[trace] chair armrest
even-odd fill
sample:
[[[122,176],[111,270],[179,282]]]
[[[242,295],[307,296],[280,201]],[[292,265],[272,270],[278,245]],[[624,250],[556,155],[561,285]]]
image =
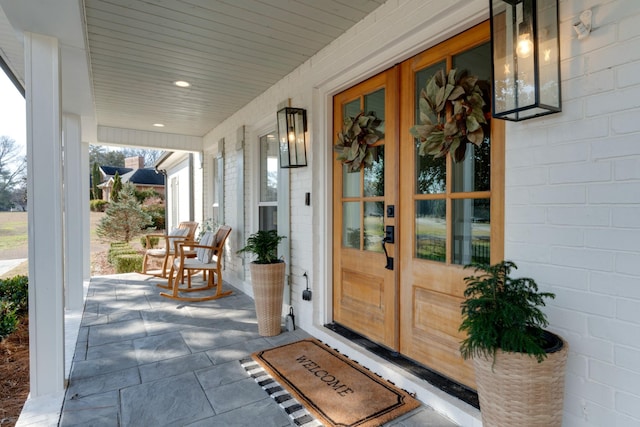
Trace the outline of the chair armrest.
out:
[[[176,242],[176,253],[180,252],[180,257],[184,259],[184,248],[185,246],[191,248],[189,249],[195,250],[196,248],[200,248],[209,249],[213,251],[214,255],[216,255],[218,251],[216,246],[211,246],[195,244],[191,244],[190,242]]]

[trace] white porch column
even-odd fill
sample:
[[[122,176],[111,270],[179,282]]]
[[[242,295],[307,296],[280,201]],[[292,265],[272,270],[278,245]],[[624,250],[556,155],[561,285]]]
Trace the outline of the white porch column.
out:
[[[90,187],[89,178],[85,179],[80,179],[81,187],[81,208],[83,225],[82,228],[83,249],[82,256],[83,278],[86,281],[90,280],[90,265],[91,261],[90,256],[90,252],[91,248],[90,243],[90,218],[89,201]],[[79,177],[89,177],[90,173],[89,150],[89,142],[81,142],[80,151],[81,173]]]
[[[64,353],[63,262],[62,193],[61,164],[61,89],[60,60],[58,40],[51,37],[25,32],[25,74],[27,123],[28,197],[29,287],[30,380],[30,397],[35,397],[64,391]]]
[[[88,205],[82,205],[83,182],[88,181],[89,174],[82,170],[81,153],[81,122],[79,116],[72,114],[63,114],[63,142],[64,148],[63,165],[64,187],[64,232],[65,254],[65,307],[69,310],[81,310],[83,305],[83,294],[84,252],[90,250],[84,247],[84,238],[85,228],[83,211],[88,209]]]

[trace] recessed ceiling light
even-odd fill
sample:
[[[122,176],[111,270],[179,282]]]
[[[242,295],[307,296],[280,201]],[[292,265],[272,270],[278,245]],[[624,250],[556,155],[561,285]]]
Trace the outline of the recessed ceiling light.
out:
[[[153,126],[156,127],[164,127],[165,125],[161,123],[154,123]]]
[[[175,85],[179,87],[189,87],[190,85],[190,83],[185,81],[179,80],[180,81],[175,81],[174,84]]]

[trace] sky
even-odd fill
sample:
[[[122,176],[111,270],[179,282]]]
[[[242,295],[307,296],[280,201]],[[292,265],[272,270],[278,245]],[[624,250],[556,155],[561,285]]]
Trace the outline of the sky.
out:
[[[0,70],[0,136],[7,136],[16,141],[17,145],[21,146],[23,150],[23,154],[26,155],[26,117],[25,100],[2,70]]]

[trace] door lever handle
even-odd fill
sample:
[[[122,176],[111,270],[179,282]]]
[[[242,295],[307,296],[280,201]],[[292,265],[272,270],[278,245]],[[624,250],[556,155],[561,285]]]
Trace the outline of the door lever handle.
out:
[[[386,259],[386,264],[385,268],[389,270],[394,270],[394,259],[391,257],[389,257],[386,247],[386,243],[392,243],[392,239],[388,237],[384,237],[382,240],[382,246]]]

